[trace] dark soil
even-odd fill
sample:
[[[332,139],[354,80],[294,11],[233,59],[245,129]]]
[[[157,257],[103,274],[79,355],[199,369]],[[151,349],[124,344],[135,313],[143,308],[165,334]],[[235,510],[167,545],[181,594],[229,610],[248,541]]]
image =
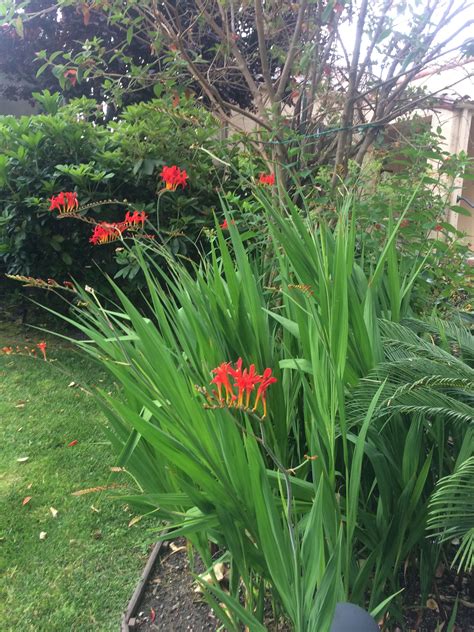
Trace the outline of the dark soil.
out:
[[[416,577],[409,577],[406,588],[405,601],[406,605],[405,614],[406,626],[403,630],[421,632],[440,632],[446,630],[456,601],[458,601],[454,632],[474,632],[474,578],[472,574],[457,575],[453,570],[440,565],[433,589],[421,609],[419,605],[420,599],[419,585]],[[399,630],[395,627],[391,629]]]
[[[183,632],[213,632],[218,629],[219,623],[208,604],[204,600],[201,594],[194,592],[196,586],[190,570],[184,539],[178,539],[169,546],[162,547],[162,552],[158,559],[140,606],[137,618],[136,629],[142,631]],[[195,561],[195,572],[201,573],[205,570],[202,562],[198,557]]]
[[[211,609],[200,593],[195,592],[196,584],[191,573],[184,538],[178,538],[162,550],[141,602],[134,629],[144,632],[213,632],[221,628],[221,623],[214,615]],[[265,624],[269,632],[292,632],[286,624],[274,622],[270,609]],[[199,574],[205,571],[204,565],[196,555],[194,561],[194,572]]]
[[[196,585],[191,573],[184,539],[180,538],[169,545],[165,543],[149,582],[141,602],[134,629],[144,632],[214,632],[219,629],[220,623],[200,593],[195,592]],[[449,569],[440,568],[435,592],[430,595],[423,608],[419,607],[420,597],[419,588],[415,576],[408,576],[405,591],[406,608],[404,613],[405,623],[402,628],[393,623],[387,622],[384,630],[396,632],[445,632],[456,598],[458,598],[458,606],[455,626],[452,632],[474,632],[474,577],[465,575],[459,576]],[[273,621],[270,610],[265,624],[268,632],[291,632],[289,625]],[[204,566],[199,558],[195,557],[194,573],[204,573]]]

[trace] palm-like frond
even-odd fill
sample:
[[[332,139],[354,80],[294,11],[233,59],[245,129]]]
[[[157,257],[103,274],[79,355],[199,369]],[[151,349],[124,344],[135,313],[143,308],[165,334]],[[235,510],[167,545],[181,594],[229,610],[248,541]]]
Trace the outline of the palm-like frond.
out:
[[[434,416],[460,423],[469,424],[474,421],[474,370],[465,362],[458,344],[455,349],[445,348],[437,344],[442,334],[435,332],[433,321],[427,325],[420,321],[411,321],[410,326],[381,320],[380,327],[385,353],[385,361],[379,364],[369,376],[361,382],[354,395],[350,408],[356,421],[358,416],[357,410],[362,410],[371,401],[376,390],[385,381],[384,391],[377,412],[380,418],[389,418],[398,413],[415,414],[429,418]],[[461,327],[443,324],[444,330],[450,329],[449,336],[463,341],[462,348],[468,350],[472,344],[470,331]],[[427,339],[419,335],[416,330],[432,335]]]
[[[472,366],[474,359],[474,338],[472,334],[472,325],[470,329],[461,319],[447,320],[442,320],[437,317],[433,317],[424,321],[414,320],[409,320],[405,322],[409,327],[413,327],[417,332],[423,332],[442,337],[457,348],[464,360]]]
[[[474,567],[474,455],[460,463],[454,473],[439,480],[429,504],[428,530],[442,542],[456,538],[460,540],[460,546],[454,560],[458,565],[459,569],[470,570]]]

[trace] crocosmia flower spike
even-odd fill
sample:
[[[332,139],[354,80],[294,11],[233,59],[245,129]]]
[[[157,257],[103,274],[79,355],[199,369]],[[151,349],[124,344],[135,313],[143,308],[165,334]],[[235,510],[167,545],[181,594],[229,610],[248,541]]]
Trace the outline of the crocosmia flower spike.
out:
[[[45,341],[42,341],[36,344],[37,347],[41,352],[43,356],[44,360],[46,360],[47,359],[46,354],[46,349],[47,345]]]
[[[112,223],[102,222],[94,227],[94,231],[89,241],[94,245],[100,245],[116,241],[122,237],[122,232],[127,228],[123,223]]]
[[[145,222],[147,218],[147,214],[144,212],[140,212],[135,210],[133,213],[127,212],[124,220],[124,224],[130,229],[143,228]]]
[[[160,174],[165,184],[167,190],[175,191],[179,185],[184,189],[187,183],[188,176],[185,170],[181,170],[180,168],[175,165],[168,167],[169,166],[164,166]]]
[[[248,368],[243,368],[241,357],[233,366],[231,362],[224,362],[212,370],[213,378],[210,383],[217,386],[217,390],[209,394],[206,389],[197,389],[207,397],[207,408],[220,408],[224,407],[240,409],[246,411],[256,412],[260,404],[263,409],[262,419],[266,417],[267,413],[266,393],[269,386],[278,380],[272,375],[272,368],[266,368],[262,375],[257,374],[254,363]],[[256,389],[255,399],[252,406],[251,402],[252,396]]]
[[[259,181],[261,184],[268,185],[274,185],[275,183],[275,177],[273,173],[267,174],[261,173],[259,177]]]
[[[57,195],[52,197],[50,200],[50,205],[49,210],[58,210],[60,215],[63,214],[69,214],[74,213],[77,209],[79,205],[77,193],[73,192],[62,192]]]

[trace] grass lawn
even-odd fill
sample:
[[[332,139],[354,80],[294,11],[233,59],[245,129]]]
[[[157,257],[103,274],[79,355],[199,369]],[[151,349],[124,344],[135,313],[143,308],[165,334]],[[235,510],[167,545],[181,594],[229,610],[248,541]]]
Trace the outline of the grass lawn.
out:
[[[0,355],[0,491],[2,502],[0,513],[2,585],[0,599],[1,630],[67,631],[118,630],[121,613],[128,602],[144,564],[153,535],[141,524],[128,528],[131,515],[128,508],[101,493],[73,496],[72,492],[107,484],[114,461],[112,453],[99,428],[103,419],[93,398],[79,388],[68,386],[70,382],[95,384],[107,378],[99,369],[72,349],[48,338],[48,362],[18,355]],[[26,339],[17,329],[0,324],[0,349],[6,345],[34,345],[42,336],[33,330]],[[40,532],[46,532],[46,539],[40,540]],[[69,443],[76,440],[77,444],[68,448]],[[31,500],[23,505],[24,499],[30,496]]]

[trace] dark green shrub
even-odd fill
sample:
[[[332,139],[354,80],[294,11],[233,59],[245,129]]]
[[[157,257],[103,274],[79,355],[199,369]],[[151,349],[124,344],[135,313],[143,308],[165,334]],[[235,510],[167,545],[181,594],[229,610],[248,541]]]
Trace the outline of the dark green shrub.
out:
[[[76,191],[81,205],[92,205],[86,215],[97,221],[120,221],[129,209],[146,210],[150,221],[158,231],[165,234],[171,251],[189,256],[203,226],[213,224],[212,213],[218,203],[216,188],[223,175],[222,167],[214,166],[212,156],[220,151],[216,123],[212,116],[186,99],[173,109],[165,98],[127,107],[118,120],[102,125],[100,105],[83,97],[60,107],[57,95],[37,95],[47,113],[18,119],[11,117],[0,118],[0,264],[6,273],[65,279],[71,275],[90,283],[99,278],[96,265],[115,276],[132,277],[136,269],[128,256],[111,246],[94,247],[89,242],[92,227],[70,219],[57,220],[57,214],[49,211],[49,197],[61,191]],[[177,164],[189,174],[189,184],[184,191],[164,192],[159,174],[163,166]],[[111,199],[118,203],[99,204]],[[129,207],[120,202],[128,201]]]

